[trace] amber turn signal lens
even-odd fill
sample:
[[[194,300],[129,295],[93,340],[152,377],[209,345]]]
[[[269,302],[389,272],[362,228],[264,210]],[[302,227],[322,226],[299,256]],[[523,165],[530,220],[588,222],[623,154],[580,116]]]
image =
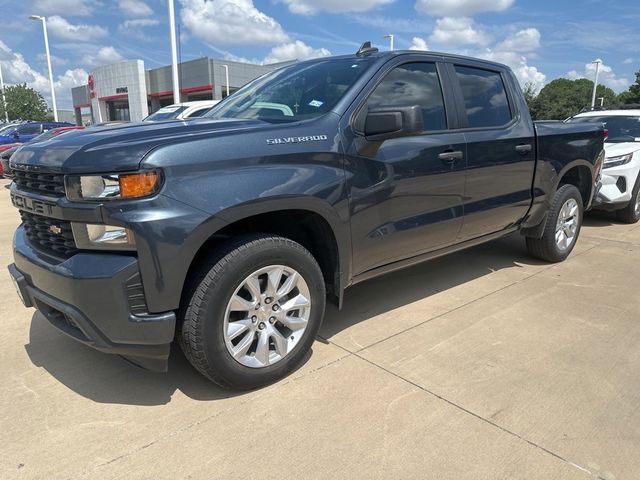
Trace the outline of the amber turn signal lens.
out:
[[[142,173],[123,175],[119,176],[120,192],[121,198],[134,198],[147,196],[155,192],[159,182],[158,174],[155,172],[144,172]]]

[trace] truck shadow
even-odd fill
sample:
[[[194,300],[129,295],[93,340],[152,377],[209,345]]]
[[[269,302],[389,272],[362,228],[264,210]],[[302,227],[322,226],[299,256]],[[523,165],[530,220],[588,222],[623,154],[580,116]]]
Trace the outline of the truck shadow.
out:
[[[50,325],[37,311],[32,318],[29,343],[24,347],[33,364],[44,369],[60,382],[78,394],[97,402],[136,405],[159,405],[169,403],[173,394],[178,390],[192,399],[200,401],[214,401],[243,394],[220,389],[198,373],[188,362],[178,347],[174,346],[170,358],[168,374],[156,374],[136,368],[118,357],[97,352],[69,338]],[[515,235],[499,240],[362,283],[347,291],[343,311],[330,306],[319,339],[329,339],[337,333],[372,317],[507,268],[524,268],[528,265],[543,265],[526,255],[523,238]]]

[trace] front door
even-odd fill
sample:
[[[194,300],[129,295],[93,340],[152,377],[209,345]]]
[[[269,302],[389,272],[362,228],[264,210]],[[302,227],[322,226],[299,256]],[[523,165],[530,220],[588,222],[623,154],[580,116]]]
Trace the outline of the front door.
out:
[[[449,106],[442,89],[439,70],[435,62],[413,61],[390,68],[366,100],[356,118],[380,107],[387,108],[420,106],[423,117],[424,129],[423,133],[373,141],[356,132],[351,144],[346,146],[345,166],[349,191],[353,250],[353,271],[355,275],[388,264],[453,244],[462,226],[466,147],[463,134],[449,131],[447,126],[453,123],[447,113]]]

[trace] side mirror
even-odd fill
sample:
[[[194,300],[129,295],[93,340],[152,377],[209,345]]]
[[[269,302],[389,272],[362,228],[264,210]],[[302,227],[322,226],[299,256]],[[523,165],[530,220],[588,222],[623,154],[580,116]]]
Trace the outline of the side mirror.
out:
[[[15,139],[19,139],[20,136],[18,131],[16,129],[12,134],[13,138]]]
[[[424,131],[423,116],[421,107],[417,105],[405,107],[381,107],[368,111],[365,121],[364,129],[364,133],[366,137],[372,140],[393,138],[417,134]]]

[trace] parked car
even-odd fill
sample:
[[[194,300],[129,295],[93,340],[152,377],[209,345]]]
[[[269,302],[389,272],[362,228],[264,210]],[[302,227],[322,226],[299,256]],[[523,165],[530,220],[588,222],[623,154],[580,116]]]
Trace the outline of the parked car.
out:
[[[219,103],[219,100],[207,100],[203,101],[198,101],[186,102],[170,105],[162,108],[143,119],[144,122],[154,122],[172,120],[180,120],[190,118],[199,117],[203,115],[218,103]]]
[[[603,124],[608,132],[605,142],[606,157],[604,162],[601,188],[595,200],[595,208],[610,211],[615,211],[619,219],[627,223],[637,223],[640,219],[640,109],[633,110],[603,110],[586,112],[579,114],[567,121],[571,123],[592,123]]]
[[[0,130],[0,144],[19,143],[24,143],[34,138],[44,132],[59,127],[72,127],[72,124],[65,122],[28,122],[26,123],[10,125]]]
[[[52,324],[77,340],[104,352],[116,353],[145,368],[166,372],[171,341],[178,340],[190,362],[209,379],[225,387],[248,390],[282,378],[300,365],[312,345],[322,321],[327,299],[341,305],[345,288],[371,278],[515,232],[523,234],[531,255],[550,262],[564,261],[577,243],[584,211],[590,207],[604,157],[602,124],[533,123],[514,73],[504,64],[431,52],[380,52],[365,44],[356,54],[294,63],[251,82],[199,120],[126,125],[99,132],[88,129],[41,144],[25,145],[13,155],[11,197],[23,220],[14,237],[14,264],[8,267],[26,306],[35,306]]]
[[[11,171],[9,163],[11,157],[16,150],[24,144],[22,143],[14,143],[12,144],[0,145],[0,177],[11,178]],[[80,126],[67,126],[63,127],[59,127],[48,130],[25,143],[30,144],[43,142],[61,134],[71,131],[84,129],[86,127]]]

